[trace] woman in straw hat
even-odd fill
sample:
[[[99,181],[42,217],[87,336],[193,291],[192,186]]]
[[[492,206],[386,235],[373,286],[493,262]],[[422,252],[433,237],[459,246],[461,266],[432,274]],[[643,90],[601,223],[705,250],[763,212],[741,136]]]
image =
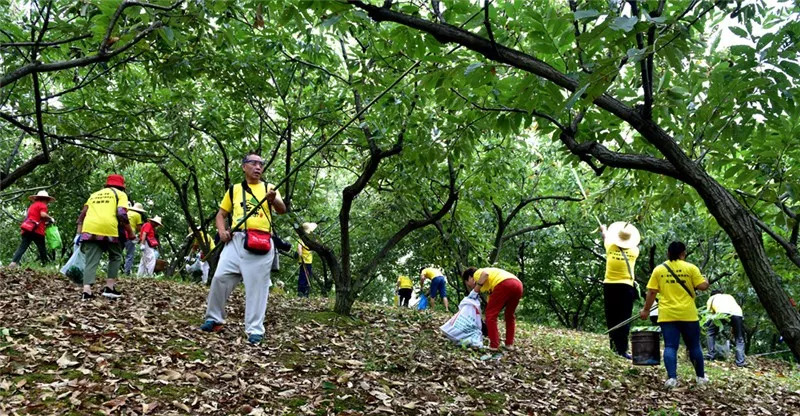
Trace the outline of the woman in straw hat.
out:
[[[140,246],[142,254],[138,270],[137,276],[141,277],[146,276],[152,276],[156,265],[156,257],[155,250],[159,245],[156,232],[156,228],[162,226],[162,221],[160,216],[155,216],[142,225],[139,237]]]
[[[28,208],[26,217],[20,226],[21,230],[22,241],[13,255],[12,262],[8,265],[11,267],[17,267],[20,260],[32,242],[37,246],[41,263],[45,265],[48,259],[46,250],[45,239],[45,228],[48,223],[55,223],[54,219],[48,215],[48,204],[56,199],[43,190],[27,198],[33,202]]]
[[[606,268],[604,284],[604,293],[605,313],[608,329],[616,326],[631,316],[634,302],[638,294],[635,289],[634,278],[635,262],[639,255],[638,245],[640,240],[639,231],[632,224],[625,222],[615,222],[608,227],[601,225],[606,253]],[[628,352],[628,340],[630,328],[630,323],[614,330],[609,333],[611,349],[617,354],[627,359],[631,358]]]
[[[298,261],[300,266],[299,270],[297,290],[299,297],[309,297],[310,293],[310,280],[312,277],[312,264],[313,258],[312,251],[304,244],[302,240],[298,241],[297,249]],[[306,234],[310,234],[317,228],[317,224],[312,222],[302,223],[302,228]]]

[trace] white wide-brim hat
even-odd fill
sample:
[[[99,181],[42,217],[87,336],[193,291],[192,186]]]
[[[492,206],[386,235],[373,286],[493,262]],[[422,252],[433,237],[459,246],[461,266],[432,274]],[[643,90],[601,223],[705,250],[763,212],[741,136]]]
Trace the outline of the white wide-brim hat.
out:
[[[163,225],[162,222],[162,220],[160,216],[156,216],[154,217],[149,219],[149,221],[156,223],[160,226]]]
[[[29,200],[33,201],[37,199],[46,199],[50,201],[54,201],[56,199],[50,196],[49,196],[48,192],[44,190],[40,190],[36,195],[32,195],[28,196]]]
[[[145,213],[146,211],[144,209],[142,204],[140,203],[136,203],[132,206],[130,206],[129,205],[128,210],[134,211],[140,213]]]
[[[307,222],[302,224],[302,227],[305,233],[308,234],[312,233],[318,226],[318,224],[313,222]]]
[[[637,247],[640,241],[640,234],[637,228],[630,223],[626,222],[615,222],[609,226],[606,232],[606,242],[613,244],[621,248],[630,248]]]

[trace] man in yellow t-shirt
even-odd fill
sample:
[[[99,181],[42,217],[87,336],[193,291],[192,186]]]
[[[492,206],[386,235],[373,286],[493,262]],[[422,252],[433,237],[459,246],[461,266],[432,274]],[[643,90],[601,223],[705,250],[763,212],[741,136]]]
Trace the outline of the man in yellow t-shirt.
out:
[[[435,299],[440,296],[447,312],[449,312],[449,305],[446,292],[446,279],[443,273],[438,268],[430,267],[422,267],[420,270],[420,287],[423,291],[423,286],[426,279],[430,280],[430,292],[428,298],[431,310],[433,310],[435,305]]]
[[[313,255],[311,250],[304,244],[302,240],[298,240],[297,250],[299,269],[297,291],[299,297],[310,297],[310,281],[313,276],[312,264],[313,262]],[[311,234],[317,227],[316,223],[309,222],[301,224],[305,234]]]
[[[707,310],[711,313],[722,315],[723,328],[731,328],[733,333],[735,344],[735,364],[739,367],[745,366],[745,345],[743,321],[743,313],[742,309],[733,296],[726,294],[720,289],[714,289],[706,304]],[[724,354],[717,350],[716,345],[722,331],[713,320],[709,319],[706,324],[707,334],[707,342],[708,352],[706,358],[710,360],[724,358]]]
[[[407,275],[402,275],[398,277],[396,284],[396,292],[399,298],[399,306],[404,307],[408,307],[411,296],[413,292],[413,282]]]
[[[275,246],[271,244],[265,255],[245,248],[246,231],[256,230],[253,234],[262,241],[272,241],[264,236],[272,230],[272,209],[279,214],[286,213],[286,207],[274,185],[262,183],[261,178],[265,162],[258,153],[250,152],[242,160],[241,167],[244,173],[245,179],[241,184],[236,184],[225,193],[215,220],[218,233],[223,247],[208,296],[205,323],[199,328],[207,332],[218,332],[222,330],[225,317],[225,307],[228,297],[239,282],[243,282],[245,287],[245,331],[251,344],[261,344],[265,330],[263,324],[271,283],[271,270],[275,253]],[[257,212],[248,218],[243,226],[237,227],[246,214],[255,208]],[[232,229],[228,229],[226,219],[230,214]]]
[[[95,282],[96,271],[103,253],[107,251],[109,257],[106,284],[101,293],[104,297],[115,299],[123,296],[115,288],[116,279],[122,262],[122,250],[120,228],[124,234],[133,235],[127,215],[128,198],[125,192],[125,184],[123,175],[112,174],[108,176],[104,188],[92,194],[86,202],[77,220],[77,232],[80,237],[80,249],[85,258],[85,266],[83,272],[83,285],[82,300],[93,300],[92,286]]]
[[[134,234],[132,235],[126,236],[125,243],[125,247],[126,255],[123,268],[123,274],[130,275],[135,255],[136,246],[136,242],[143,222],[141,213],[145,213],[142,203],[136,203],[129,206],[127,212],[130,226]]]
[[[695,303],[696,290],[706,290],[709,285],[696,266],[685,261],[686,255],[686,246],[681,242],[672,242],[668,248],[668,261],[656,267],[653,271],[647,285],[648,292],[645,304],[640,313],[640,319],[646,319],[657,294],[659,299],[659,309],[658,322],[661,327],[665,343],[664,354],[664,362],[668,377],[665,385],[669,388],[677,387],[677,350],[681,336],[686,344],[697,378],[697,384],[701,385],[709,382],[704,373],[704,365],[702,349],[700,343],[700,328],[697,310]]]
[[[605,279],[603,283],[605,318],[609,329],[614,327],[628,319],[632,314],[634,301],[638,296],[634,283],[634,273],[636,260],[639,254],[638,246],[640,239],[639,231],[632,224],[625,222],[615,222],[607,228],[601,224],[601,228],[606,252],[606,266]],[[631,358],[628,352],[628,340],[630,325],[628,324],[609,332],[610,347],[616,354],[627,359]]]

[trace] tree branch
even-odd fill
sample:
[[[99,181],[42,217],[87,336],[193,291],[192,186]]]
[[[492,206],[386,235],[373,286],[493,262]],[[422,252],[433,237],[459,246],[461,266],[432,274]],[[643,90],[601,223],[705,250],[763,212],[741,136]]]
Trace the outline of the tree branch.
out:
[[[458,192],[456,184],[456,173],[451,160],[448,160],[448,168],[450,180],[448,190],[448,198],[438,211],[424,219],[418,220],[419,219],[410,220],[387,241],[373,258],[360,271],[360,276],[370,276],[359,286],[359,290],[369,285],[376,276],[374,272],[378,265],[399,242],[409,234],[414,231],[437,222],[448,213],[458,198]]]
[[[491,0],[484,0],[484,25],[487,31],[488,37],[492,45],[494,53],[494,56],[489,59],[496,59],[499,55],[496,42],[492,30],[489,16]]]
[[[555,222],[545,222],[541,224],[535,226],[531,226],[525,227],[505,235],[502,237],[502,241],[505,241],[521,235],[527,233],[551,227],[565,224],[565,220],[561,219]]]
[[[751,215],[752,220],[756,223],[756,225],[769,235],[771,238],[784,248],[788,258],[798,267],[800,267],[800,256],[798,253],[797,247],[793,245],[787,241],[781,236],[775,232],[770,227],[757,217],[755,215]]]
[[[589,156],[592,156],[605,165],[617,168],[632,169],[643,170],[672,177],[681,180],[684,178],[669,161],[653,157],[648,155],[619,153],[611,151],[603,145],[594,141],[582,143],[578,143],[570,133],[562,132],[559,137],[563,144],[574,154],[584,161],[590,160]]]
[[[33,47],[31,46],[46,47],[57,46],[63,44],[73,42],[84,39],[92,37],[92,34],[85,34],[62,40],[49,42],[14,42],[0,43],[0,48],[11,47]]]

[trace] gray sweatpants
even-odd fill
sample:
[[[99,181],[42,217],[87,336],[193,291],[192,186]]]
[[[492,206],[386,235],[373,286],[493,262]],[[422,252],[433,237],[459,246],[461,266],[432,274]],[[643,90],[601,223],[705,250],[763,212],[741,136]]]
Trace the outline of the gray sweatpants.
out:
[[[206,320],[224,323],[226,302],[232,291],[238,283],[243,282],[245,287],[245,333],[263,335],[265,330],[263,325],[271,281],[271,267],[275,253],[274,243],[269,253],[262,255],[254,254],[244,249],[244,233],[238,232],[233,234],[233,238],[223,248],[212,282],[207,302]]]

